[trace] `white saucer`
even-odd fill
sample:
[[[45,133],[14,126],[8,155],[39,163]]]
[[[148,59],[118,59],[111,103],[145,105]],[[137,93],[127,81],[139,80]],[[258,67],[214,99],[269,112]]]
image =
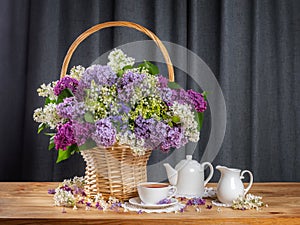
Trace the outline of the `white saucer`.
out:
[[[165,204],[146,204],[141,201],[139,197],[137,197],[129,199],[129,203],[133,205],[138,206],[143,208],[154,209],[165,208],[171,206],[172,206],[178,203],[178,200],[174,198],[171,198],[171,203]]]

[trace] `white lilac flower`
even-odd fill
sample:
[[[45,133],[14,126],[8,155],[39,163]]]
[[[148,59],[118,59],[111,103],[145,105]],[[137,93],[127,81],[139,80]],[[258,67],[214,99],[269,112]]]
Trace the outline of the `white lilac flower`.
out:
[[[75,79],[80,80],[81,78],[83,73],[85,72],[85,68],[83,66],[79,65],[77,66],[72,67],[72,69],[70,71],[70,77],[75,78]]]
[[[174,115],[179,117],[180,118],[180,122],[184,130],[184,134],[189,140],[193,142],[197,142],[199,139],[199,132],[197,129],[197,123],[195,120],[195,116],[191,106],[187,104],[181,104],[175,101],[174,104],[169,108],[173,111]]]
[[[147,149],[144,147],[144,143],[145,144],[143,139],[137,139],[134,133],[126,131],[125,133],[117,133],[116,139],[118,140],[119,144],[124,145],[128,145],[131,147],[133,155],[138,156],[144,155]]]
[[[262,197],[260,196],[256,196],[252,194],[247,194],[245,197],[241,196],[239,197],[235,200],[233,202],[232,208],[235,209],[245,210],[250,209],[254,209],[259,210],[260,208],[260,207],[264,206],[264,203],[262,201]]]
[[[63,122],[64,119],[60,117],[57,113],[56,108],[57,105],[53,103],[46,104],[44,108],[37,108],[34,112],[33,117],[36,122],[41,123],[47,124],[51,129],[55,129],[58,123]]]
[[[135,62],[135,59],[131,57],[127,57],[127,55],[120,49],[114,49],[109,55],[108,57],[109,61],[107,65],[111,67],[113,71],[117,73],[118,71],[122,69],[126,66],[133,66]]]
[[[54,90],[53,90],[57,82],[58,81],[53,81],[55,82],[52,82],[48,84],[47,85],[43,83],[40,87],[40,88],[37,89],[38,95],[42,97],[47,97],[45,98],[49,97],[50,100],[56,100],[57,97],[56,96],[54,93]]]
[[[66,191],[66,190],[59,187],[57,189],[56,187],[55,193],[53,199],[54,197],[54,202],[55,206],[73,207],[76,203],[76,199],[74,195],[69,191]]]

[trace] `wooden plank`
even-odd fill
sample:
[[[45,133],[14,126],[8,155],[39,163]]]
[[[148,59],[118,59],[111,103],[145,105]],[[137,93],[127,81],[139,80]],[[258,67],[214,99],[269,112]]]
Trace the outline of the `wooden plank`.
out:
[[[110,211],[104,212],[94,209],[87,211],[83,207],[76,210],[70,209],[66,209],[67,213],[62,213],[62,207],[53,207],[53,202],[52,195],[47,194],[47,190],[56,187],[58,183],[50,182],[2,182],[0,185],[0,224],[65,224],[138,224],[200,224],[198,223],[208,224],[300,224],[300,183],[255,183],[250,191],[251,193],[263,196],[263,201],[269,205],[268,209],[265,207],[258,211],[254,210],[239,211],[228,208],[221,208],[221,212],[214,206],[211,210],[207,209],[202,205],[201,212],[197,213],[193,207],[188,207],[184,213],[140,214],[133,212],[114,212]],[[216,184],[210,184],[210,186],[216,186]]]

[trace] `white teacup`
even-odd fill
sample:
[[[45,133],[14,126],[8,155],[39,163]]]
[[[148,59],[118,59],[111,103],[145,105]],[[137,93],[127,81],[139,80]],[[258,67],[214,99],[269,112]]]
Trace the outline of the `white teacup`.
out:
[[[149,182],[146,182],[138,184],[137,188],[139,196],[142,202],[146,204],[153,204],[151,205],[158,204],[161,200],[165,199],[169,199],[176,195],[177,188],[174,186],[172,186],[167,183]]]

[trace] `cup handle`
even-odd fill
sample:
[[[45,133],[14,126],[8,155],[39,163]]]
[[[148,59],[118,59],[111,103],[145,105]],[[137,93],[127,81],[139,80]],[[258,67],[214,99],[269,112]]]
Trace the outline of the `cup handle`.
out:
[[[214,169],[211,163],[207,162],[205,162],[201,164],[204,169],[205,169],[205,165],[209,166],[210,170],[210,174],[208,176],[205,180],[204,182],[204,186],[206,186],[208,182],[209,182],[213,175],[214,171]]]
[[[168,200],[169,199],[175,196],[177,191],[177,188],[174,186],[170,186],[168,198],[167,196]]]
[[[247,194],[247,193],[250,189],[253,183],[253,177],[252,173],[248,170],[243,170],[241,174],[240,179],[244,179],[244,174],[247,173],[249,174],[250,178],[249,184],[248,185],[246,189],[244,189],[244,195]]]

